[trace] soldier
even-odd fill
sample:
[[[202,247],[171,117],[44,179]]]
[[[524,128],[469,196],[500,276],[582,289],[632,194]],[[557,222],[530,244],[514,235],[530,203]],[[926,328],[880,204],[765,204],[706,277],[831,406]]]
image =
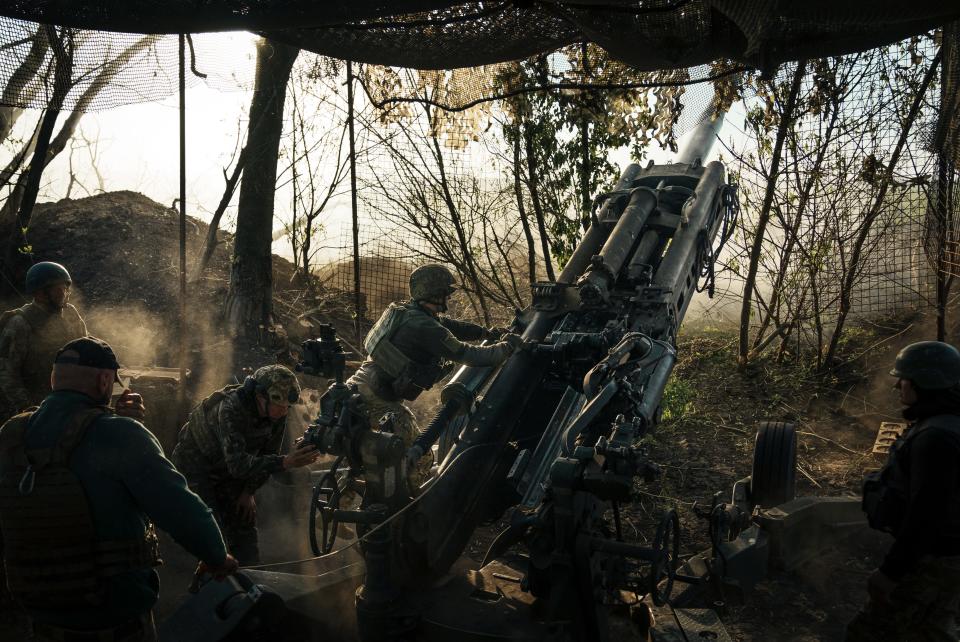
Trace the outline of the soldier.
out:
[[[956,619],[960,605],[960,351],[942,342],[926,341],[909,345],[898,354],[891,374],[896,377],[900,400],[906,407],[902,415],[912,422],[902,436],[892,445],[887,463],[880,472],[869,476],[865,482],[863,504],[871,527],[894,535],[895,540],[879,569],[874,571],[868,581],[869,602],[848,626],[846,640],[851,641],[884,640],[957,640]]]
[[[34,300],[18,309],[7,312],[0,318],[3,329],[0,335],[0,390],[6,398],[7,411],[6,418],[29,407],[38,405],[50,391],[50,377],[54,354],[67,342],[87,335],[87,329],[76,308],[68,303],[72,280],[67,270],[60,263],[42,262],[32,266],[26,274],[26,292]]]
[[[394,430],[408,448],[407,459],[411,492],[415,493],[428,474],[430,462],[419,447],[412,444],[420,433],[415,416],[402,400],[412,401],[442,378],[450,362],[476,366],[491,366],[501,364],[522,341],[520,337],[500,329],[491,329],[441,316],[447,310],[448,298],[457,290],[454,277],[446,267],[438,264],[428,264],[414,270],[409,281],[410,301],[391,304],[366,336],[364,344],[368,357],[347,383],[355,385],[364,402],[371,421],[377,421],[389,412],[394,415]],[[470,345],[463,341],[492,340],[502,336],[506,340],[487,346]]]
[[[230,551],[244,567],[260,562],[254,493],[272,474],[310,464],[319,456],[314,446],[305,445],[286,455],[279,455],[285,431],[288,406],[298,401],[300,390],[295,374],[281,364],[259,368],[239,386],[229,386],[212,394],[194,408],[180,433],[171,458],[186,477],[191,488],[210,505],[226,539]]]
[[[67,343],[55,356],[52,375],[53,390],[35,411],[16,416],[0,427],[0,522],[4,544],[3,558],[10,592],[29,614],[36,640],[109,640],[128,642],[155,639],[152,609],[158,598],[159,580],[153,568],[160,563],[154,524],[169,533],[180,545],[203,561],[216,576],[235,571],[237,564],[227,553],[221,535],[208,507],[188,488],[184,479],[167,459],[155,437],[138,421],[114,415],[108,405],[119,365],[109,344],[90,336]]]

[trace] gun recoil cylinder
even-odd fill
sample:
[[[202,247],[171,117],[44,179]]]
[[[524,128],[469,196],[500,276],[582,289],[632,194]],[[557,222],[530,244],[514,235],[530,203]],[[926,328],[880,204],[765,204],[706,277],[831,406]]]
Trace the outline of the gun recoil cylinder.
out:
[[[639,187],[631,192],[629,201],[599,254],[592,261],[586,272],[578,281],[581,299],[587,305],[601,305],[609,299],[609,288],[616,280],[617,276],[627,259],[648,218],[657,206],[657,193],[649,188]]]

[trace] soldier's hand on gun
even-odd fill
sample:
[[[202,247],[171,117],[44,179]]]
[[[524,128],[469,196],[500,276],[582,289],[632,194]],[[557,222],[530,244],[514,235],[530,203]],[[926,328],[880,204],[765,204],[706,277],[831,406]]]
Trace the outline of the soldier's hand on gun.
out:
[[[211,574],[215,580],[221,581],[227,576],[234,573],[239,569],[239,565],[236,559],[232,555],[227,554],[222,564],[216,566],[210,565],[202,561],[199,562],[192,581],[188,588],[188,592],[193,593],[197,593],[200,588],[202,575]]]
[[[207,566],[207,570],[216,580],[221,580],[227,576],[236,572],[239,568],[239,564],[235,558],[228,553],[223,563],[219,566]]]
[[[530,351],[536,344],[532,341],[527,341],[517,334],[508,333],[503,336],[501,340],[509,344],[514,351]]]
[[[424,449],[418,445],[412,445],[406,452],[404,458],[405,467],[409,470],[413,468],[424,454]]]
[[[235,504],[236,511],[240,516],[243,521],[249,524],[253,524],[256,519],[256,502],[253,494],[244,492],[240,495]]]
[[[488,332],[491,338],[498,338],[502,340],[504,336],[511,333],[510,329],[507,327],[493,327],[488,330]]]
[[[320,455],[315,446],[301,441],[295,450],[283,457],[282,465],[285,470],[302,467],[314,463]]]
[[[128,389],[124,389],[122,393],[118,398],[115,404],[115,412],[117,415],[141,420],[145,418],[145,408],[141,394],[132,392]]]

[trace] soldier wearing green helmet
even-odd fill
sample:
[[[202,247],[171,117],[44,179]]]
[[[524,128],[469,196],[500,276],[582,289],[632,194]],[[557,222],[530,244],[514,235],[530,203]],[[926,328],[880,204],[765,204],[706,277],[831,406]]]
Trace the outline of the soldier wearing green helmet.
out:
[[[18,309],[5,312],[0,319],[0,392],[6,405],[4,418],[30,407],[38,405],[50,391],[50,376],[54,357],[60,347],[73,340],[87,335],[87,329],[77,309],[68,302],[72,280],[65,266],[52,262],[41,262],[32,266],[26,274],[25,291],[33,300]]]
[[[314,463],[318,455],[314,446],[305,445],[284,456],[280,451],[285,432],[288,407],[299,400],[300,387],[295,374],[281,364],[260,367],[240,385],[228,386],[210,395],[194,408],[179,434],[171,459],[185,477],[191,489],[210,506],[225,538],[229,550],[242,566],[259,563],[259,553],[255,493],[272,474]]]
[[[853,642],[872,640],[957,640],[956,618],[960,609],[960,351],[948,344],[935,341],[924,341],[909,345],[899,352],[890,374],[898,379],[895,387],[904,406],[903,415],[910,423],[904,433],[891,447],[887,462],[881,471],[867,476],[864,485],[863,505],[871,528],[892,534],[895,539],[883,562],[868,579],[869,602],[848,626],[846,640]]]
[[[395,433],[402,438],[408,450],[407,457],[411,492],[415,493],[428,474],[431,461],[413,443],[420,433],[414,414],[403,402],[413,400],[440,380],[454,363],[475,366],[491,366],[501,364],[522,342],[521,337],[499,328],[488,329],[475,324],[451,319],[442,314],[448,310],[448,299],[457,289],[454,275],[444,265],[428,264],[415,269],[409,279],[410,301],[391,303],[366,336],[364,346],[368,356],[357,371],[346,383],[355,385],[365,404],[370,421],[376,423],[389,412],[393,416]],[[492,341],[491,345],[471,345],[466,341]]]

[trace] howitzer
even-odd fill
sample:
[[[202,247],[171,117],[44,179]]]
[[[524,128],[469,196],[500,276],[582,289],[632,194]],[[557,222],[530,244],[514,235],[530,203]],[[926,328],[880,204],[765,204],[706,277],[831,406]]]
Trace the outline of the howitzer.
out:
[[[675,164],[629,165],[611,191],[595,198],[588,229],[556,281],[534,284],[531,305],[516,318],[513,331],[522,330],[525,345],[498,368],[461,367],[441,392],[442,406],[417,442],[426,451],[438,440],[444,443],[436,476],[419,489],[406,488],[403,458],[388,419],[367,418],[358,395],[343,383],[341,351],[331,330],[316,344],[304,346],[309,368],[337,378],[321,400],[321,413],[303,437],[338,460],[314,491],[310,534],[319,553],[335,550],[335,522],[356,522],[367,570],[356,597],[358,635],[363,639],[543,639],[610,640],[611,612],[627,610],[642,629],[640,597],[655,605],[676,602],[674,580],[696,587],[736,576],[744,589],[765,571],[768,559],[791,557],[765,534],[797,533],[783,504],[793,498],[795,439],[792,425],[770,425],[759,432],[752,477],[736,483],[730,504],[716,499],[707,515],[712,549],[680,567],[680,524],[676,512],[667,510],[642,545],[624,541],[619,509],[632,498],[636,484],[654,480],[660,471],[644,449],[643,440],[658,424],[665,387],[675,364],[677,331],[698,288],[712,291],[714,257],[732,230],[737,210],[736,194],[719,162],[701,164],[720,122],[704,122]],[[478,567],[463,568],[463,553],[480,526],[506,520]],[[339,507],[340,494],[361,477],[364,496],[358,511]],[[342,592],[342,575],[325,574],[288,599],[298,601],[326,578]],[[806,505],[798,509],[800,523],[812,514],[819,529],[819,509]],[[835,504],[835,521],[850,524],[848,506]]]
[[[532,305],[523,313],[524,339],[534,347],[516,353],[496,372],[464,367],[444,390],[445,404],[421,439],[424,445],[444,430],[443,420],[461,409],[468,416],[439,469],[439,477],[400,520],[399,566],[406,570],[402,580],[437,578],[449,570],[479,526],[513,509],[510,526],[496,538],[485,558],[490,562],[519,542],[525,542],[530,555],[520,585],[546,606],[541,615],[577,639],[605,639],[604,612],[623,590],[637,589],[663,599],[657,588],[677,567],[678,526],[675,513],[665,515],[652,548],[635,547],[610,536],[602,514],[611,506],[618,521],[619,504],[630,499],[635,478],[652,479],[658,471],[637,442],[658,423],[662,394],[676,359],[675,343],[678,327],[704,275],[709,274],[717,240],[730,230],[736,210],[735,193],[718,161],[702,166],[697,156],[687,164],[628,166],[613,191],[596,198],[590,227],[556,282],[535,284]],[[646,562],[643,576],[631,575],[628,559]]]

